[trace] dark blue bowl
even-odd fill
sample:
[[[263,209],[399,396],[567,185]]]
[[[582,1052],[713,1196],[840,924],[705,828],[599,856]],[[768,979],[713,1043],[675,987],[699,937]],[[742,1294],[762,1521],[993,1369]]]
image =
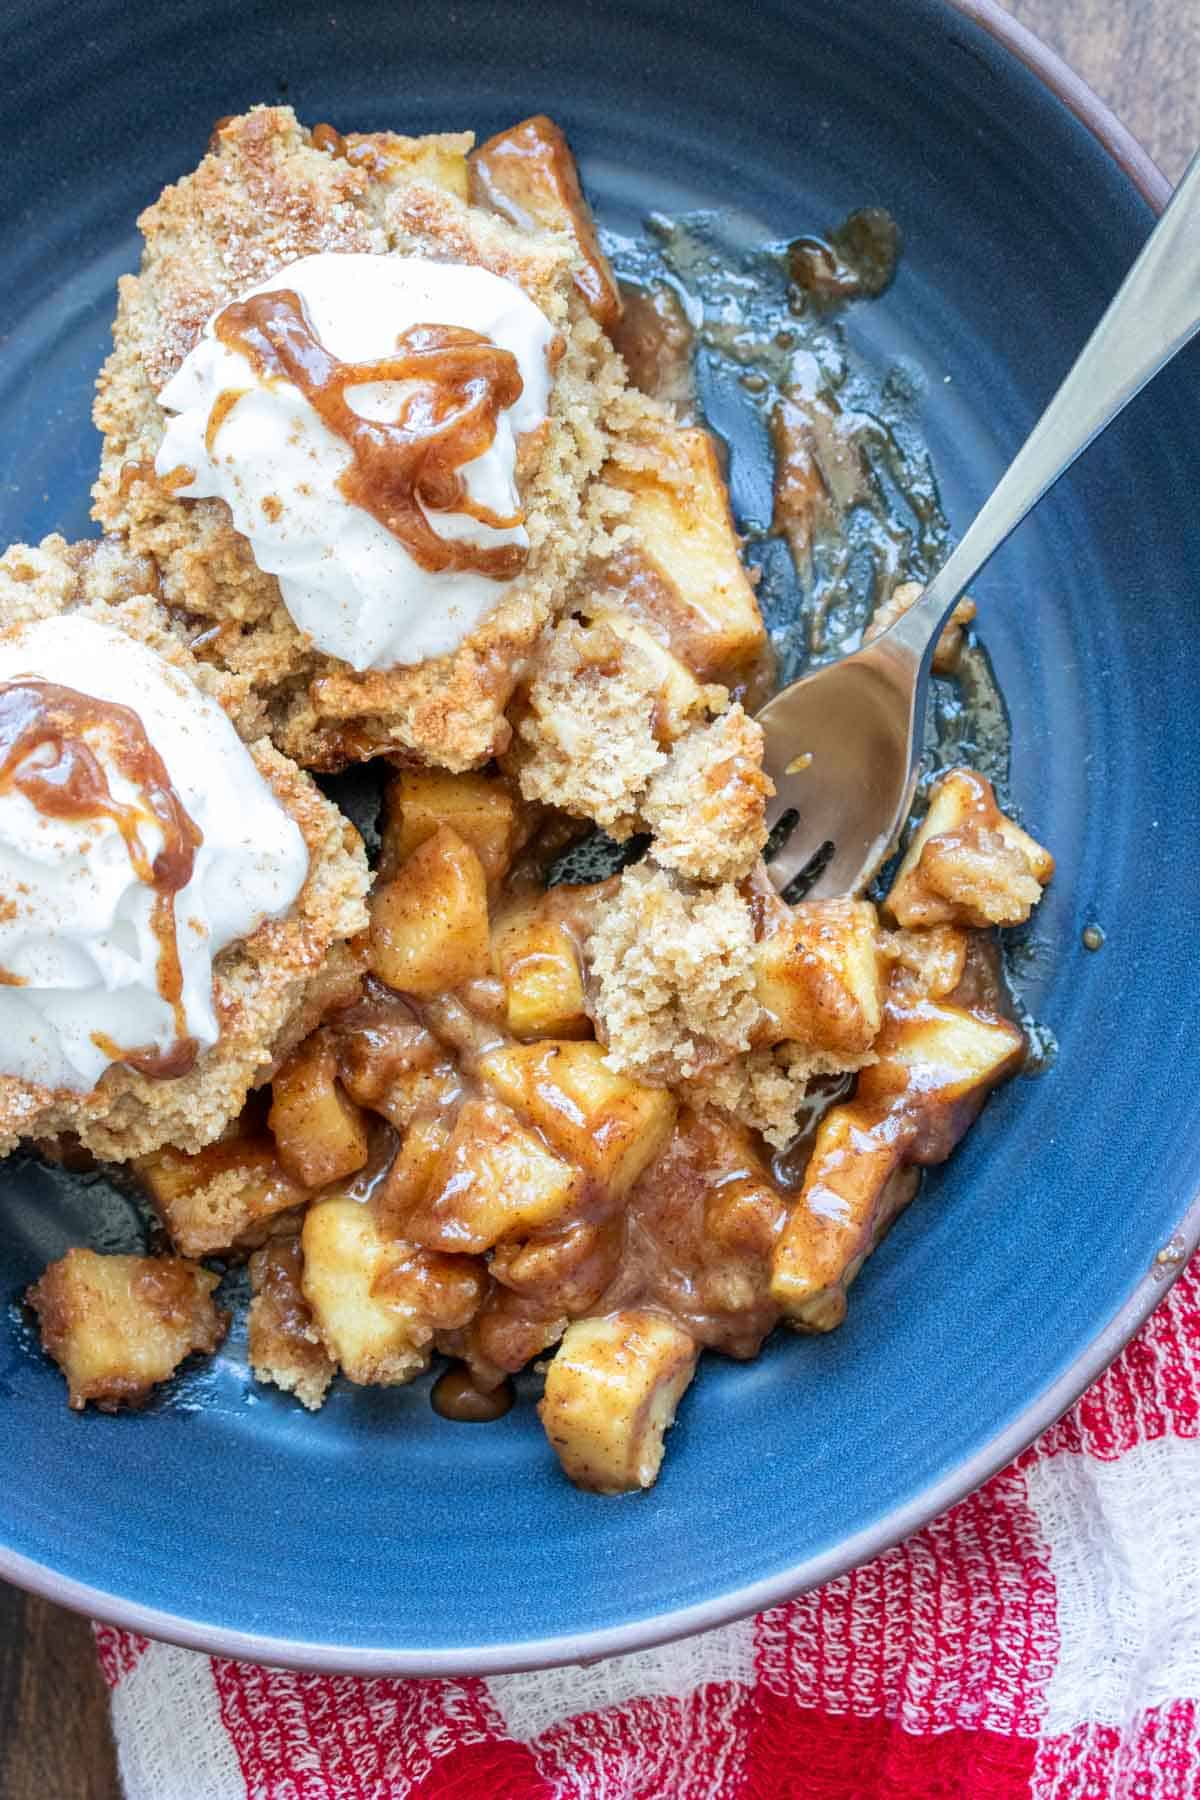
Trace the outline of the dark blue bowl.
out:
[[[1117,1349],[1162,1292],[1161,1247],[1191,1248],[1200,1229],[1200,1035],[1192,894],[1200,686],[1191,652],[1200,566],[1200,360],[1193,350],[1136,403],[1006,548],[975,591],[1014,723],[1013,788],[1029,822],[1057,853],[1060,873],[1037,920],[1029,999],[1063,1046],[1052,1073],[1008,1087],[864,1271],[845,1328],[823,1340],[781,1336],[748,1368],[710,1360],[683,1407],[658,1487],[642,1497],[598,1501],[562,1481],[528,1405],[486,1430],[442,1423],[422,1384],[393,1393],[340,1390],[317,1419],[248,1384],[241,1341],[138,1418],[75,1417],[15,1311],[0,1333],[0,1572],[68,1604],[164,1637],[269,1661],[365,1671],[485,1671],[621,1651],[749,1612],[866,1558],[978,1483],[1061,1410]],[[926,421],[951,520],[965,524],[1065,371],[1150,228],[1162,178],[1093,99],[985,0],[958,11],[938,0],[811,0],[737,7],[694,0],[380,6],[357,0],[163,0],[152,9],[96,0],[0,6],[7,51],[0,74],[0,525],[5,539],[84,531],[97,442],[89,422],[90,385],[106,347],[116,274],[136,263],[135,213],[200,154],[214,117],[285,96],[310,123],[489,130],[541,109],[567,126],[604,219],[628,228],[650,207],[734,206],[776,238],[834,221],[855,204],[883,203],[902,221],[907,249],[895,288],[854,327],[873,354],[916,358],[931,377]],[[3,1293],[14,1300],[47,1259],[78,1240],[119,1248],[139,1227],[122,1201],[25,1165],[0,1178]],[[1079,945],[1091,919],[1108,933],[1098,956]]]

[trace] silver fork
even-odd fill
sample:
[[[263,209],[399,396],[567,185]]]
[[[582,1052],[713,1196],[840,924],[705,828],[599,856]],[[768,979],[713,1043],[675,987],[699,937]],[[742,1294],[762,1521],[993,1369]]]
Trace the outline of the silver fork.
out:
[[[775,695],[756,715],[765,732],[765,766],[777,789],[767,817],[772,827],[794,809],[799,821],[768,866],[773,880],[782,889],[805,871],[816,871],[805,890],[816,897],[859,892],[867,883],[895,844],[911,806],[921,754],[932,652],[944,623],[966,588],[1028,512],[1130,400],[1200,329],[1200,153],[1194,158],[1146,245],[1074,365],[988,501],[919,600],[879,637],[845,658],[802,677]]]

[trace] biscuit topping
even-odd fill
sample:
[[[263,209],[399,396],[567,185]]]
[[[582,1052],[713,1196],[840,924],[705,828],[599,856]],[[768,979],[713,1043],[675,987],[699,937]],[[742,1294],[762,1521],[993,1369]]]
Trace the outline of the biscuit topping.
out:
[[[307,853],[301,833],[268,788],[224,713],[156,654],[103,624],[77,619],[22,625],[0,635],[0,968],[0,1073],[55,1089],[89,1090],[112,1062],[160,1079],[182,1076],[220,1034],[212,999],[212,962],[218,951],[291,907],[307,875]]]
[[[542,423],[548,403],[551,327],[538,308],[512,283],[481,268],[390,256],[322,254],[302,259],[219,311],[159,399],[172,412],[155,470],[181,496],[224,498],[262,569],[278,576],[287,610],[318,647],[360,669],[415,663],[453,650],[495,606],[525,564],[529,542],[516,481],[518,439]]]

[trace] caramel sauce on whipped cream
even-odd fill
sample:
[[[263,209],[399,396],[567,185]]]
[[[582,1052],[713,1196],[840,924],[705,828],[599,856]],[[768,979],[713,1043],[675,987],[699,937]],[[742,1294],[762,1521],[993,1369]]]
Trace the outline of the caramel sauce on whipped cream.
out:
[[[280,288],[226,306],[213,323],[217,339],[243,356],[264,380],[288,380],[350,451],[352,463],[335,481],[340,493],[373,516],[427,572],[469,568],[497,581],[513,580],[527,560],[528,546],[511,542],[496,546],[439,536],[424,511],[462,513],[500,532],[523,524],[521,508],[505,517],[470,496],[460,470],[493,447],[499,413],[517,403],[524,386],[515,356],[480,333],[451,325],[421,324],[399,333],[395,355],[367,362],[343,362],[317,338],[298,293]],[[346,390],[376,383],[400,383],[405,387],[395,421],[365,418],[349,404]],[[215,404],[208,431],[225,418],[240,392],[228,389]]]
[[[105,1053],[149,1077],[178,1078],[194,1067],[198,1046],[187,1034],[182,972],[174,905],[175,897],[190,883],[202,834],[184,807],[137,714],[131,708],[49,681],[26,678],[0,684],[0,794],[17,790],[45,817],[82,823],[110,820],[120,833],[137,879],[153,891],[152,926],[159,943],[158,990],[173,1012],[178,1038],[166,1051],[149,1048],[121,1049],[99,1032],[92,1038]],[[140,804],[116,799],[103,765],[85,738],[88,730],[102,730],[115,768],[139,791]],[[143,827],[153,820],[164,840],[152,858],[143,843]]]

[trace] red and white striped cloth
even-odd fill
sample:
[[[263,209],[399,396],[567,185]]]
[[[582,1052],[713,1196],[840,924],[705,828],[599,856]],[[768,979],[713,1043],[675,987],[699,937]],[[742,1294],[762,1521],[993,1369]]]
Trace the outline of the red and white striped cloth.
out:
[[[1196,1259],[1135,1341],[1089,1393],[1018,1462],[903,1545],[813,1594],[699,1638],[587,1667],[485,1679],[371,1680],[286,1673],[209,1658],[108,1628],[98,1628],[127,1800],[959,1800],[1200,1800],[1200,1258]]]

